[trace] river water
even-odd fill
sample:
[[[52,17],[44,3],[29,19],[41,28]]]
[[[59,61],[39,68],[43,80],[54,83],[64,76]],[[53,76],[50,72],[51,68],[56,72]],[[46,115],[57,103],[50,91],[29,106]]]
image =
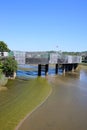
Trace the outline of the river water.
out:
[[[38,75],[38,65],[28,65],[24,64],[26,65],[19,65],[19,67],[24,69],[25,70],[19,69],[17,72],[17,77],[21,77],[22,79],[22,77],[29,78],[36,78]],[[48,76],[49,75],[55,75],[55,66],[53,65],[54,66],[49,66]],[[43,68],[41,72],[42,77],[45,77],[45,72]],[[58,70],[59,75],[60,74],[61,75],[63,71],[60,67]]]
[[[87,130],[87,70],[80,70],[80,71],[72,73],[66,73],[64,77],[64,75],[54,76],[47,77],[52,86],[53,91],[52,92],[48,99],[35,111],[27,118],[19,128],[19,130]]]

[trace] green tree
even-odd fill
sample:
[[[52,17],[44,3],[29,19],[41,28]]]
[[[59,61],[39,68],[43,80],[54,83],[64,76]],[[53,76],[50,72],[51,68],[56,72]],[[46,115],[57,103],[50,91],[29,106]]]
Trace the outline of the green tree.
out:
[[[6,76],[12,76],[15,71],[16,73],[17,67],[17,61],[11,57],[8,57],[8,59],[7,57],[3,63],[3,68],[2,66],[3,71]]]
[[[3,56],[3,52],[9,52],[10,50],[5,42],[1,41],[0,42],[0,51],[2,56]]]

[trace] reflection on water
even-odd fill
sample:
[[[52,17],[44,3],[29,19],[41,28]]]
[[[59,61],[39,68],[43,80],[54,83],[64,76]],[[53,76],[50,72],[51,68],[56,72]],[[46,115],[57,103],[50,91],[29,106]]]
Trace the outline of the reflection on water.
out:
[[[51,95],[50,96],[43,105],[30,115],[23,123],[19,129],[20,130],[87,130],[87,71],[85,70],[81,70],[80,72],[70,73],[66,73],[64,77],[64,75],[60,75],[56,76],[48,77],[48,79],[52,85],[53,86],[53,90]]]
[[[80,80],[86,82],[87,84],[87,70],[81,70],[80,73]]]
[[[20,68],[27,68],[28,69],[29,67],[29,70],[25,71],[27,70],[22,71],[24,70],[18,70],[17,73],[17,77],[24,77],[28,78],[33,77],[37,77],[38,75],[38,66],[32,65],[19,65]],[[55,69],[52,67],[50,67],[48,73],[50,75],[55,75]],[[45,74],[44,70],[42,70],[41,75],[44,76],[45,76]],[[62,74],[62,69],[59,69],[58,72],[60,74]]]

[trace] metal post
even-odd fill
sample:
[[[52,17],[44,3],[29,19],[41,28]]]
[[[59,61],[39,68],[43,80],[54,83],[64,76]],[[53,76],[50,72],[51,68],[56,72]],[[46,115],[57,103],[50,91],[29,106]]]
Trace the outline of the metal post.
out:
[[[45,66],[45,75],[48,75],[48,71],[49,65],[47,63]]]
[[[41,76],[41,64],[38,64],[38,76]]]
[[[65,65],[63,63],[63,74],[65,74]]]
[[[58,64],[56,64],[55,67],[55,74],[58,74]]]

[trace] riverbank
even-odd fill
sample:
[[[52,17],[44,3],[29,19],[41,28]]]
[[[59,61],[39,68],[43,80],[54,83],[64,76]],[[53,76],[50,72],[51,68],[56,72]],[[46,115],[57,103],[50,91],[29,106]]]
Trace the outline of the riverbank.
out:
[[[79,71],[81,69],[87,69],[87,63],[80,63],[78,66]]]
[[[45,78],[34,78],[36,79],[22,80],[21,79],[9,80],[9,82],[7,84],[7,90],[5,91],[0,91],[0,129],[3,130],[14,130],[15,128],[18,124],[27,114],[32,112],[36,107],[44,101],[52,90],[51,84],[50,86],[48,82]]]

